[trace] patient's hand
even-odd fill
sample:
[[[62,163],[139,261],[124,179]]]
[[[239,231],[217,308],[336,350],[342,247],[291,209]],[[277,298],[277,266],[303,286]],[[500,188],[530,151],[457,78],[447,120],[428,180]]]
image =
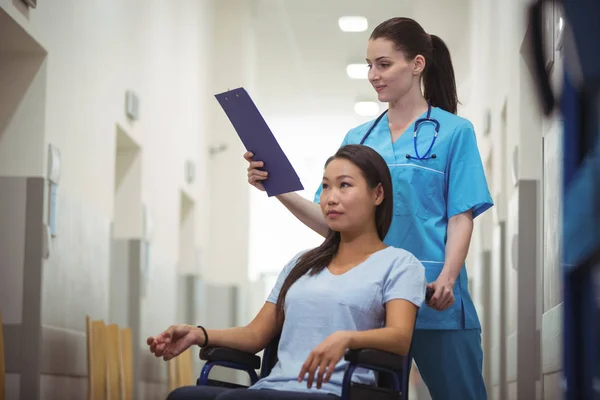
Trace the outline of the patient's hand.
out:
[[[154,337],[150,337],[146,340],[151,352],[157,357],[162,357],[166,361],[171,359],[177,356],[194,344],[198,343],[198,329],[189,325],[173,325],[162,333]]]
[[[302,367],[297,381],[301,382],[308,372],[307,388],[311,388],[315,375],[318,368],[317,381],[317,389],[320,389],[323,382],[328,382],[337,364],[342,358],[350,343],[350,332],[338,331],[329,336],[314,349],[309,355]]]

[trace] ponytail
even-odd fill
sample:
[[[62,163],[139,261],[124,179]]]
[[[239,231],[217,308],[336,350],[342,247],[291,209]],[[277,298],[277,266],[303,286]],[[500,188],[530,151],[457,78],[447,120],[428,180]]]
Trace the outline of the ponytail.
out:
[[[426,67],[423,75],[424,95],[425,99],[429,101],[432,106],[438,107],[454,114],[457,113],[458,100],[454,70],[449,49],[441,38],[435,35],[430,35],[432,47],[432,58],[426,61],[430,63]]]
[[[420,24],[412,19],[404,17],[396,17],[384,21],[373,30],[370,38],[374,40],[380,38],[391,40],[398,50],[402,51],[408,60],[412,60],[418,55],[422,55],[426,61],[426,66],[422,76],[424,89],[424,97],[431,105],[455,114],[457,113],[458,99],[454,72],[450,52],[443,40],[437,36],[427,34]]]

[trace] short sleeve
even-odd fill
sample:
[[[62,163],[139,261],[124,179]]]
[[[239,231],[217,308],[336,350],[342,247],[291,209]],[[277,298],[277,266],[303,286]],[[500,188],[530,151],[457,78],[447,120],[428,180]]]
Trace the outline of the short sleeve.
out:
[[[481,158],[478,148],[475,133],[472,125],[469,123],[457,128],[450,149],[447,173],[447,218],[471,210],[474,218],[481,214],[494,205],[490,194]]]
[[[282,287],[285,280],[290,272],[296,264],[301,255],[305,252],[300,252],[289,262],[285,265],[283,269],[280,273],[276,282],[267,299],[267,303],[268,302],[276,304]]]
[[[322,185],[319,185],[314,197],[314,202],[318,204],[320,204],[320,197],[322,189]],[[348,144],[348,138],[349,132],[344,138],[340,146],[338,147],[340,148]]]
[[[399,259],[393,264],[389,273],[384,282],[383,289],[383,300],[384,304],[395,299],[401,299],[409,301],[419,307],[420,307],[425,299],[426,287],[427,283],[425,273],[425,269],[422,263],[416,257],[412,256]]]

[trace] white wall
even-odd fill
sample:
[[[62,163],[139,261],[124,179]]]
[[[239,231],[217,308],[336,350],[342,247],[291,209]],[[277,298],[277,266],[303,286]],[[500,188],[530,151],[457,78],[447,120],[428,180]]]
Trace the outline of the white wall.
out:
[[[247,280],[248,250],[249,188],[246,182],[246,172],[247,164],[243,157],[244,149],[230,122],[213,95],[240,87],[252,88],[252,27],[250,17],[250,3],[242,0],[221,0],[216,3],[213,36],[219,40],[208,60],[210,70],[211,82],[210,88],[211,100],[208,104],[207,109],[211,116],[208,140],[206,144],[211,148],[220,148],[216,153],[209,155],[209,189],[203,191],[203,196],[210,200],[210,245],[203,274],[208,281],[219,284],[239,284],[244,285]]]
[[[0,134],[0,174],[44,176],[46,169],[46,150],[48,143],[56,146],[62,154],[62,173],[59,189],[58,235],[52,242],[52,253],[45,267],[43,294],[43,323],[79,341],[83,340],[85,315],[107,320],[111,225],[114,216],[115,194],[114,186],[117,130],[118,125],[140,146],[141,201],[148,206],[154,225],[152,241],[150,276],[144,301],[143,334],[154,334],[175,322],[177,265],[180,251],[179,234],[180,192],[184,190],[199,210],[194,241],[197,246],[207,247],[206,190],[208,160],[205,146],[208,127],[207,104],[212,101],[208,71],[212,40],[213,7],[211,1],[187,1],[146,3],[117,1],[85,2],[66,0],[50,2],[40,1],[37,9],[27,10],[19,1],[0,0],[0,8],[14,19],[48,54],[6,131]],[[134,90],[140,97],[140,120],[133,122],[124,115],[125,90]],[[184,163],[187,158],[196,163],[197,181],[191,185],[184,183]],[[46,377],[44,386],[61,391],[60,385],[53,385]],[[9,70],[11,64],[3,63],[2,76]],[[35,98],[45,100],[40,111]],[[0,108],[6,109],[6,103],[1,96]],[[197,265],[190,272],[201,272]]]
[[[554,266],[541,266],[538,274],[551,275],[552,279],[531,292],[530,298],[517,299],[518,265],[512,265],[512,235],[518,224],[517,190],[513,176],[513,150],[518,147],[518,178],[543,180],[542,137],[552,133],[549,129],[553,123],[542,118],[528,68],[523,56],[528,2],[517,0],[503,2],[471,1],[471,70],[469,102],[463,106],[463,114],[472,120],[477,131],[479,144],[495,204],[491,217],[477,220],[470,256],[475,286],[481,289],[474,293],[475,302],[481,306],[492,299],[491,315],[483,313],[479,316],[490,323],[492,339],[485,356],[489,369],[488,395],[491,399],[516,398],[518,376],[517,357],[520,352],[528,352],[541,359],[539,352],[531,349],[516,349],[518,330],[517,315],[520,302],[536,302],[538,310],[536,325],[539,330],[545,316],[541,304],[543,296],[553,299],[551,307],[560,302]],[[537,398],[558,398],[560,369],[552,362],[552,369],[540,371],[537,386]],[[504,268],[504,282],[497,279],[500,275],[498,271],[484,274],[481,256],[485,250],[492,250],[493,268]],[[507,223],[505,264],[499,264],[497,260],[501,260],[499,241],[494,236],[500,223]],[[545,358],[554,359],[554,354],[560,353],[560,343],[552,338],[542,349],[542,353],[553,355]],[[558,246],[546,238],[534,252],[544,248],[551,253],[551,259],[558,257]],[[558,204],[542,199],[539,204],[546,206],[546,215],[556,215]],[[487,111],[491,112],[491,130],[488,136],[482,135]],[[505,289],[504,315],[498,314],[499,290]],[[556,176],[545,176],[545,185],[558,192]],[[547,324],[559,333],[561,329],[555,314]],[[557,52],[554,71],[555,76],[560,73],[560,56]],[[500,340],[504,340],[505,352],[499,353]],[[499,334],[502,325],[505,330],[503,339]],[[480,282],[486,276],[493,278],[488,282]],[[558,155],[552,154],[556,163]]]

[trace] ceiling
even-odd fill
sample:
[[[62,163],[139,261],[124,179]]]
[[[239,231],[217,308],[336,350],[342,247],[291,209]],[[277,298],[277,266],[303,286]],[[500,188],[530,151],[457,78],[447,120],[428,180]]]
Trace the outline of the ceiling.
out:
[[[374,91],[366,80],[351,80],[346,76],[346,64],[364,62],[368,37],[373,28],[381,22],[394,16],[406,16],[416,19],[428,33],[437,34],[446,42],[452,53],[458,85],[466,80],[469,73],[469,0],[281,0],[255,0],[252,5],[256,70],[254,78],[256,98],[260,100],[260,108],[270,115],[331,115],[347,115],[353,112],[354,103],[359,100],[377,100]],[[338,17],[346,15],[366,16],[369,22],[368,31],[359,33],[343,33],[338,26]]]

